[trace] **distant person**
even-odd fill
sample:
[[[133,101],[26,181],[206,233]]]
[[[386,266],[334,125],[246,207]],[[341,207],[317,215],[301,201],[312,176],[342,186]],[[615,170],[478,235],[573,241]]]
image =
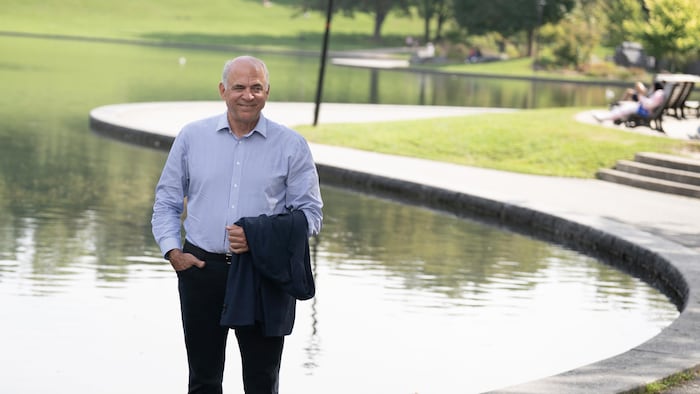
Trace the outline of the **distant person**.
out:
[[[626,89],[622,96],[620,97],[620,101],[639,101],[640,97],[647,96],[648,91],[645,85],[641,81],[637,81],[634,86],[634,88],[630,88]]]
[[[226,113],[193,122],[185,126],[174,141],[156,189],[151,228],[161,251],[177,273],[183,327],[189,367],[189,393],[222,393],[225,353],[229,328],[234,328],[240,352],[245,393],[277,393],[284,337],[292,332],[295,301],[277,293],[272,297],[266,297],[263,278],[251,273],[250,257],[255,253],[256,240],[261,238],[259,228],[252,232],[237,224],[246,219],[277,216],[287,213],[303,221],[302,241],[320,231],[322,220],[322,202],[317,171],[308,144],[300,134],[265,117],[262,112],[270,93],[269,72],[264,62],[254,57],[242,56],[226,62],[218,91],[227,108]],[[227,306],[237,314],[238,323],[222,326],[227,307],[224,301],[232,279],[248,292],[237,293],[235,307]],[[261,232],[266,242],[278,233]],[[271,310],[278,312],[277,319],[266,319]],[[185,232],[184,247],[181,238],[181,222]]]
[[[654,82],[654,92],[649,96],[642,96],[638,97],[638,101],[625,101],[614,107],[611,110],[604,113],[594,113],[593,116],[599,123],[607,120],[618,121],[623,120],[633,114],[637,114],[641,117],[647,118],[655,109],[662,105],[665,99],[664,85],[659,82]]]
[[[430,58],[436,57],[435,56],[435,54],[436,50],[434,45],[432,42],[428,42],[426,45],[425,52],[425,57]]]
[[[405,38],[405,45],[410,48],[415,46],[416,44],[416,43],[415,39],[411,36],[410,35]]]
[[[483,57],[482,53],[479,47],[472,47],[470,49],[466,59],[466,62],[471,63],[476,63],[482,61],[482,57]]]

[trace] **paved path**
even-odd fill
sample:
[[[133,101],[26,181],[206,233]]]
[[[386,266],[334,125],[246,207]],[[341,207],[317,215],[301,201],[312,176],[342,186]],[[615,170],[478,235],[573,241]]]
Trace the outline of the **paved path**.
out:
[[[577,179],[526,175],[315,144],[311,144],[313,155],[320,168],[337,169],[378,182],[388,182],[416,193],[431,194],[427,198],[460,200],[466,208],[478,205],[500,217],[508,225],[510,220],[556,237],[582,242],[586,245],[603,245],[623,259],[635,260],[655,276],[656,286],[667,286],[685,297],[686,304],[678,319],[656,337],[623,354],[555,376],[497,391],[507,393],[615,393],[635,389],[683,370],[700,368],[700,295],[700,199],[664,194],[592,179]],[[173,137],[187,121],[222,112],[225,108],[221,102],[196,102],[192,103],[143,103],[102,107],[90,112],[95,127],[110,125],[113,133],[138,131]],[[442,116],[459,116],[486,112],[503,112],[496,109],[412,106],[334,104],[322,104],[318,122],[374,122],[384,120],[426,118]],[[291,126],[313,123],[313,104],[269,102],[264,112],[271,118]],[[663,123],[672,138],[687,138],[695,133],[700,121],[669,121]],[[579,121],[591,121],[590,114],[579,114]],[[633,132],[645,132],[643,127]]]
[[[664,116],[662,123],[666,137],[678,139],[700,139],[700,119],[694,115],[686,118],[688,119],[679,120],[673,117]],[[652,129],[645,127],[628,128],[624,124],[616,125],[611,121],[605,121],[601,123],[597,122],[593,117],[593,113],[602,111],[593,111],[580,112],[576,117],[576,121],[592,124],[598,124],[610,128],[632,133],[637,133],[646,135],[661,136],[665,134]]]

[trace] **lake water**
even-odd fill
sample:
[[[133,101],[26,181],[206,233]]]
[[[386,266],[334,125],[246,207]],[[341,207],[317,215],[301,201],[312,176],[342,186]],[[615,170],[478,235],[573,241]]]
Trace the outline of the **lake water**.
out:
[[[125,144],[97,136],[88,128],[88,111],[104,104],[147,101],[216,100],[216,85],[224,59],[238,54],[189,49],[165,48],[0,36],[0,82],[0,250],[1,392],[18,394],[48,392],[93,393],[183,393],[187,380],[175,275],[161,257],[149,230],[153,190],[166,156],[164,152]],[[503,229],[439,212],[323,185],[325,222],[321,237],[312,240],[318,297],[298,304],[296,330],[286,341],[281,386],[284,393],[468,393],[489,390],[561,372],[626,351],[658,333],[679,314],[662,294],[640,281],[580,253]],[[565,97],[597,97],[598,93],[571,95],[557,88],[521,81],[499,81],[329,67],[325,96],[326,101],[363,103],[533,107],[581,104]],[[274,101],[314,101],[317,60],[261,54],[271,66]],[[227,393],[241,393],[240,370],[235,341],[230,342],[225,384]]]

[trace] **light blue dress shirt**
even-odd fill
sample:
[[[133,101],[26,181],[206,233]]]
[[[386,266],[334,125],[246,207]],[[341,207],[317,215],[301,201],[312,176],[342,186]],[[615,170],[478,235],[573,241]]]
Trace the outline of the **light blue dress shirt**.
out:
[[[230,131],[226,113],[197,121],[185,126],[175,139],[156,188],[152,220],[152,232],[164,256],[171,249],[182,247],[181,230],[181,218],[185,208],[184,198],[187,198],[184,226],[186,240],[210,253],[227,253],[229,249],[226,227],[241,218],[283,213],[292,210],[301,210],[307,218],[309,235],[318,234],[322,223],[322,202],[317,171],[307,142],[301,135],[289,128],[261,116],[255,128],[240,139]]]

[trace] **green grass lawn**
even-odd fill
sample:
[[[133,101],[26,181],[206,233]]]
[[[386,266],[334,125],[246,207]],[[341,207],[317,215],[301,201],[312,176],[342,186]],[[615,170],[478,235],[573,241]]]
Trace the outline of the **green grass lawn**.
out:
[[[682,154],[688,151],[700,151],[700,143],[645,136],[573,121],[574,114],[584,109],[548,109],[521,111],[511,114],[483,115],[454,118],[368,124],[324,125],[299,129],[312,142],[353,147],[374,151],[526,173],[591,178],[599,167],[611,167],[619,159],[631,159],[638,150]],[[265,8],[260,0],[214,0],[203,3],[180,0],[124,0],[117,2],[93,0],[4,0],[0,21],[0,30],[38,34],[85,36],[104,38],[146,40],[167,43],[215,44],[241,47],[319,51],[325,22],[323,14],[315,13],[305,16],[292,7],[294,0],[273,0],[273,6]],[[401,45],[406,35],[420,36],[423,22],[418,18],[403,18],[391,14],[382,30],[386,39],[382,44],[371,41],[372,21],[368,15],[358,15],[356,19],[340,16],[334,18],[331,50]],[[460,70],[507,75],[532,75],[529,58],[509,61],[469,65],[450,65],[442,67],[446,71]]]
[[[318,12],[303,15],[294,5],[300,2],[291,0],[272,1],[272,7],[264,7],[261,0],[210,0],[206,2],[198,2],[179,0],[126,0],[114,1],[92,0],[3,0],[0,16],[0,31],[155,41],[275,49],[320,50],[325,26],[325,14]],[[371,17],[365,14],[357,14],[355,19],[340,15],[334,17],[332,25],[333,35],[331,45],[335,50],[385,45],[403,45],[405,35],[419,35],[422,31],[422,21],[418,18],[405,18],[394,15],[389,16],[382,31],[385,40],[381,43],[371,41],[372,23]]]
[[[439,65],[431,68],[444,72],[461,73],[501,75],[515,77],[525,77],[547,79],[567,80],[578,81],[599,81],[603,78],[597,78],[578,73],[541,70],[533,71],[531,58],[519,58],[492,62],[468,64],[462,63],[455,63],[443,65]],[[640,79],[646,81],[651,80],[651,76],[645,76]]]
[[[17,32],[21,33],[136,40],[155,42],[258,49],[320,51],[325,27],[325,15],[320,12],[302,14],[297,6],[299,0],[272,0],[272,7],[264,7],[261,0],[211,0],[204,3],[179,0],[121,0],[117,2],[98,0],[3,0],[3,10],[0,14],[0,32]],[[390,13],[382,27],[382,42],[372,40],[373,19],[370,15],[357,13],[353,19],[340,13],[333,17],[329,47],[331,51],[404,46],[405,36],[422,37],[424,28],[423,21],[418,15],[408,16]],[[419,66],[426,68],[448,72],[482,73],[515,76],[567,79],[591,80],[595,78],[544,71],[533,72],[531,58],[523,58],[506,61],[480,64],[466,64],[456,59],[449,64]],[[411,54],[403,54],[406,59]]]
[[[677,154],[684,154],[690,151],[700,151],[699,143],[626,132],[575,121],[574,116],[584,108],[528,110],[505,114],[487,114],[471,116],[366,124],[332,124],[296,128],[311,141],[324,144],[352,147],[359,149],[487,168],[533,174],[572,177],[593,178],[598,169],[603,167],[610,168],[618,159],[633,159],[635,152],[647,151]]]

